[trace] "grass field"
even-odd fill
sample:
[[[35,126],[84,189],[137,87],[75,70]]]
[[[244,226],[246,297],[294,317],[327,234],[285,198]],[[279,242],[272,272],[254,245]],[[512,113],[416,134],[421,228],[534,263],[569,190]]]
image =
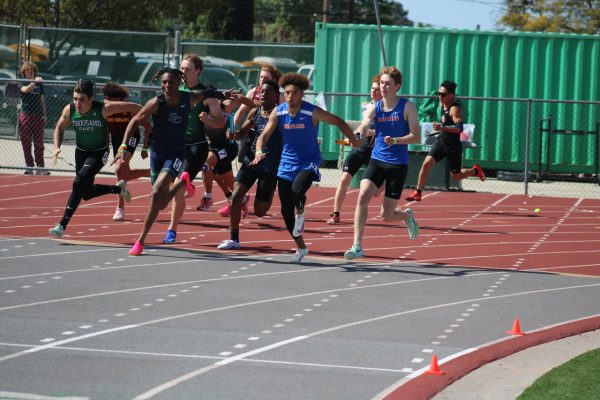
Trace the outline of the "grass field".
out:
[[[600,399],[600,381],[598,378],[598,371],[600,371],[600,348],[583,354],[560,366],[553,369],[534,382],[534,384],[527,389],[519,396],[517,400],[569,400],[567,399],[580,400],[584,399],[588,400]]]

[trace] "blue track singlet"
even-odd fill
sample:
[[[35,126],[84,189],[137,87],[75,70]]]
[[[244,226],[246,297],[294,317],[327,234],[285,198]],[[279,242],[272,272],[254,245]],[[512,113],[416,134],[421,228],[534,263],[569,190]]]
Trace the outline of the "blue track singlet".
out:
[[[404,118],[404,111],[407,100],[400,98],[393,110],[387,112],[383,110],[383,104],[382,100],[378,101],[375,107],[376,111],[375,122],[375,142],[371,157],[373,159],[392,164],[408,164],[408,146],[396,144],[389,146],[384,142],[384,137],[388,136],[393,137],[402,137],[410,134],[410,129],[407,122]]]
[[[294,117],[289,112],[287,102],[283,103],[277,107],[278,126],[282,136],[283,145],[283,149],[278,170],[278,177],[289,181],[293,181],[301,170],[311,170],[317,175],[315,182],[320,180],[319,168],[321,161],[321,156],[318,141],[318,124],[314,126],[312,116],[315,105],[302,100],[301,108]]]

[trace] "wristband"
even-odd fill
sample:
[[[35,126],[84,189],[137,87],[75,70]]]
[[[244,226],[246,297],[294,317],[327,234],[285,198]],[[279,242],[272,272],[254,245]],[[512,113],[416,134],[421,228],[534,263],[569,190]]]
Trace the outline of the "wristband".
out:
[[[142,148],[142,152],[148,152],[149,148],[146,146],[145,146]]]
[[[121,144],[118,149],[118,152],[123,152],[127,151],[127,147],[128,148],[126,144]]]
[[[262,154],[264,153],[260,150],[256,150],[255,152],[255,156],[256,154],[257,156]]]

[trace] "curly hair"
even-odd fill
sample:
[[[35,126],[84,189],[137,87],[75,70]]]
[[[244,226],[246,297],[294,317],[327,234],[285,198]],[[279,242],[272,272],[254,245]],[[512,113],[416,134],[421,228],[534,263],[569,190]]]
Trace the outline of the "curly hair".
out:
[[[397,67],[393,66],[386,66],[382,68],[381,69],[379,74],[380,76],[386,74],[390,76],[394,81],[395,83],[400,85],[401,86],[403,81],[403,77],[401,72]]]
[[[127,88],[114,82],[108,81],[102,89],[102,94],[103,92],[104,97],[111,98],[117,98],[123,100],[127,98],[129,93]]]
[[[165,67],[161,69],[152,77],[151,82],[154,83],[164,74],[167,73],[171,74],[176,77],[179,81],[184,83],[187,88],[187,84],[186,80],[185,75],[181,70],[170,67]]]
[[[288,73],[281,76],[279,80],[279,86],[284,88],[288,85],[292,85],[297,87],[303,91],[307,90],[310,86],[310,82],[308,78],[304,75],[299,73]]]

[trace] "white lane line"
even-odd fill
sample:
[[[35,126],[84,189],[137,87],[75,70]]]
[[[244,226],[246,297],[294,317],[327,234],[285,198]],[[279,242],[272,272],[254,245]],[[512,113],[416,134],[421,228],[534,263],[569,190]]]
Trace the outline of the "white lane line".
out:
[[[32,254],[16,256],[0,257],[0,260],[13,259],[23,258],[40,257],[46,257],[50,256],[61,255],[60,256],[73,254],[84,253],[111,251],[124,251],[126,248],[104,248],[102,249],[94,249],[75,251],[66,252],[48,253]]]
[[[0,357],[0,362],[2,362],[22,356],[29,354],[35,353],[40,351],[52,348],[65,344],[105,334],[125,330],[127,330],[137,326],[135,325],[125,325],[127,326],[118,327],[96,332],[87,334],[58,341],[53,342],[45,345],[35,347],[19,352]]]
[[[13,392],[4,391],[0,391],[0,398],[3,399],[26,400],[89,400],[89,397],[84,397],[62,396],[58,397],[41,395],[29,393]]]
[[[134,400],[141,400],[148,399],[179,384],[187,381],[207,372],[254,355],[262,353],[282,346],[308,338],[305,336],[299,336],[297,337],[282,341],[231,357],[225,359],[203,368],[196,370],[153,388],[146,392],[135,397]]]
[[[485,301],[489,298],[477,298],[430,306],[389,314],[349,323],[332,327],[301,336],[282,341],[266,346],[219,361],[209,366],[195,370],[157,386],[135,397],[134,400],[143,400],[151,398],[162,392],[205,373],[256,354],[262,353],[282,346],[336,331],[347,328],[406,315],[426,311],[459,305],[476,301]],[[493,299],[507,298],[533,294],[575,289],[580,289],[584,287],[599,287],[600,284],[593,284],[589,285],[581,285],[569,287],[545,289],[509,294],[496,297]],[[474,347],[454,354],[444,359],[446,362],[452,359],[476,350]],[[414,375],[425,370],[426,367],[410,375]]]
[[[71,193],[71,189],[67,191],[63,191],[55,192],[50,193],[50,192],[37,195],[29,195],[25,197],[5,198],[0,199],[0,201],[5,202],[5,201],[22,200],[29,200],[35,198],[47,197],[52,196],[56,194],[64,194]]]
[[[331,267],[321,268],[317,270],[313,269],[305,269],[289,271],[282,271],[258,274],[246,275],[239,276],[228,278],[214,278],[202,280],[179,282],[135,288],[97,293],[88,295],[84,295],[58,299],[23,304],[4,307],[0,307],[0,311],[34,306],[39,305],[43,305],[61,302],[91,298],[124,293],[146,290],[151,290],[161,288],[199,283],[205,283],[231,279],[240,279],[251,278],[275,275],[279,275],[308,272],[318,272],[340,268],[337,266]],[[157,301],[164,301],[164,299],[156,300]]]
[[[222,360],[227,356],[231,355],[233,352],[222,352],[227,354],[221,357],[217,356],[211,356],[190,354],[172,353],[147,352],[120,350],[101,349],[81,347],[57,346],[56,350],[63,350],[83,352],[102,353],[125,355],[138,355],[154,357],[171,358],[196,359],[215,360]],[[238,361],[243,361],[251,363],[256,363],[280,365],[287,365],[313,367],[336,369],[344,369],[366,371],[370,371],[389,372],[394,374],[406,372],[408,371],[396,369],[357,366],[333,364],[313,363],[273,360],[246,358]],[[0,343],[0,346],[13,347],[32,347],[32,345],[11,343]]]
[[[134,327],[149,325],[208,313],[227,310],[279,301],[305,297],[348,290],[358,290],[367,288],[368,286],[364,286],[356,289],[350,288],[345,288],[300,294],[250,302],[197,311],[148,321],[137,325],[127,325],[125,328],[119,327],[102,331],[96,333],[92,333],[52,343],[35,349],[24,352],[17,353],[0,358],[0,362],[6,360],[49,348],[58,346],[64,343],[69,343],[73,341],[80,340],[106,333],[127,329]],[[387,283],[372,285],[369,287],[377,287],[427,281],[447,279],[453,279],[456,277],[450,276],[440,277],[418,279],[410,281],[399,281],[391,283]],[[502,272],[481,272],[470,276],[494,274],[504,273]],[[95,297],[99,294],[82,297]],[[138,290],[136,289],[131,289],[127,291]],[[103,320],[97,321],[102,322]]]
[[[73,270],[58,271],[34,274],[22,275],[15,276],[5,277],[0,278],[0,281],[6,280],[28,278],[32,277],[53,275],[60,274],[67,274],[85,272],[92,272],[105,271],[117,269],[126,269],[130,268],[143,267],[164,266],[174,264],[180,264],[198,262],[206,262],[209,260],[198,259],[193,260],[186,260],[174,261],[155,263],[138,264],[121,266],[104,267],[98,270],[99,266],[93,266],[89,268]]]

